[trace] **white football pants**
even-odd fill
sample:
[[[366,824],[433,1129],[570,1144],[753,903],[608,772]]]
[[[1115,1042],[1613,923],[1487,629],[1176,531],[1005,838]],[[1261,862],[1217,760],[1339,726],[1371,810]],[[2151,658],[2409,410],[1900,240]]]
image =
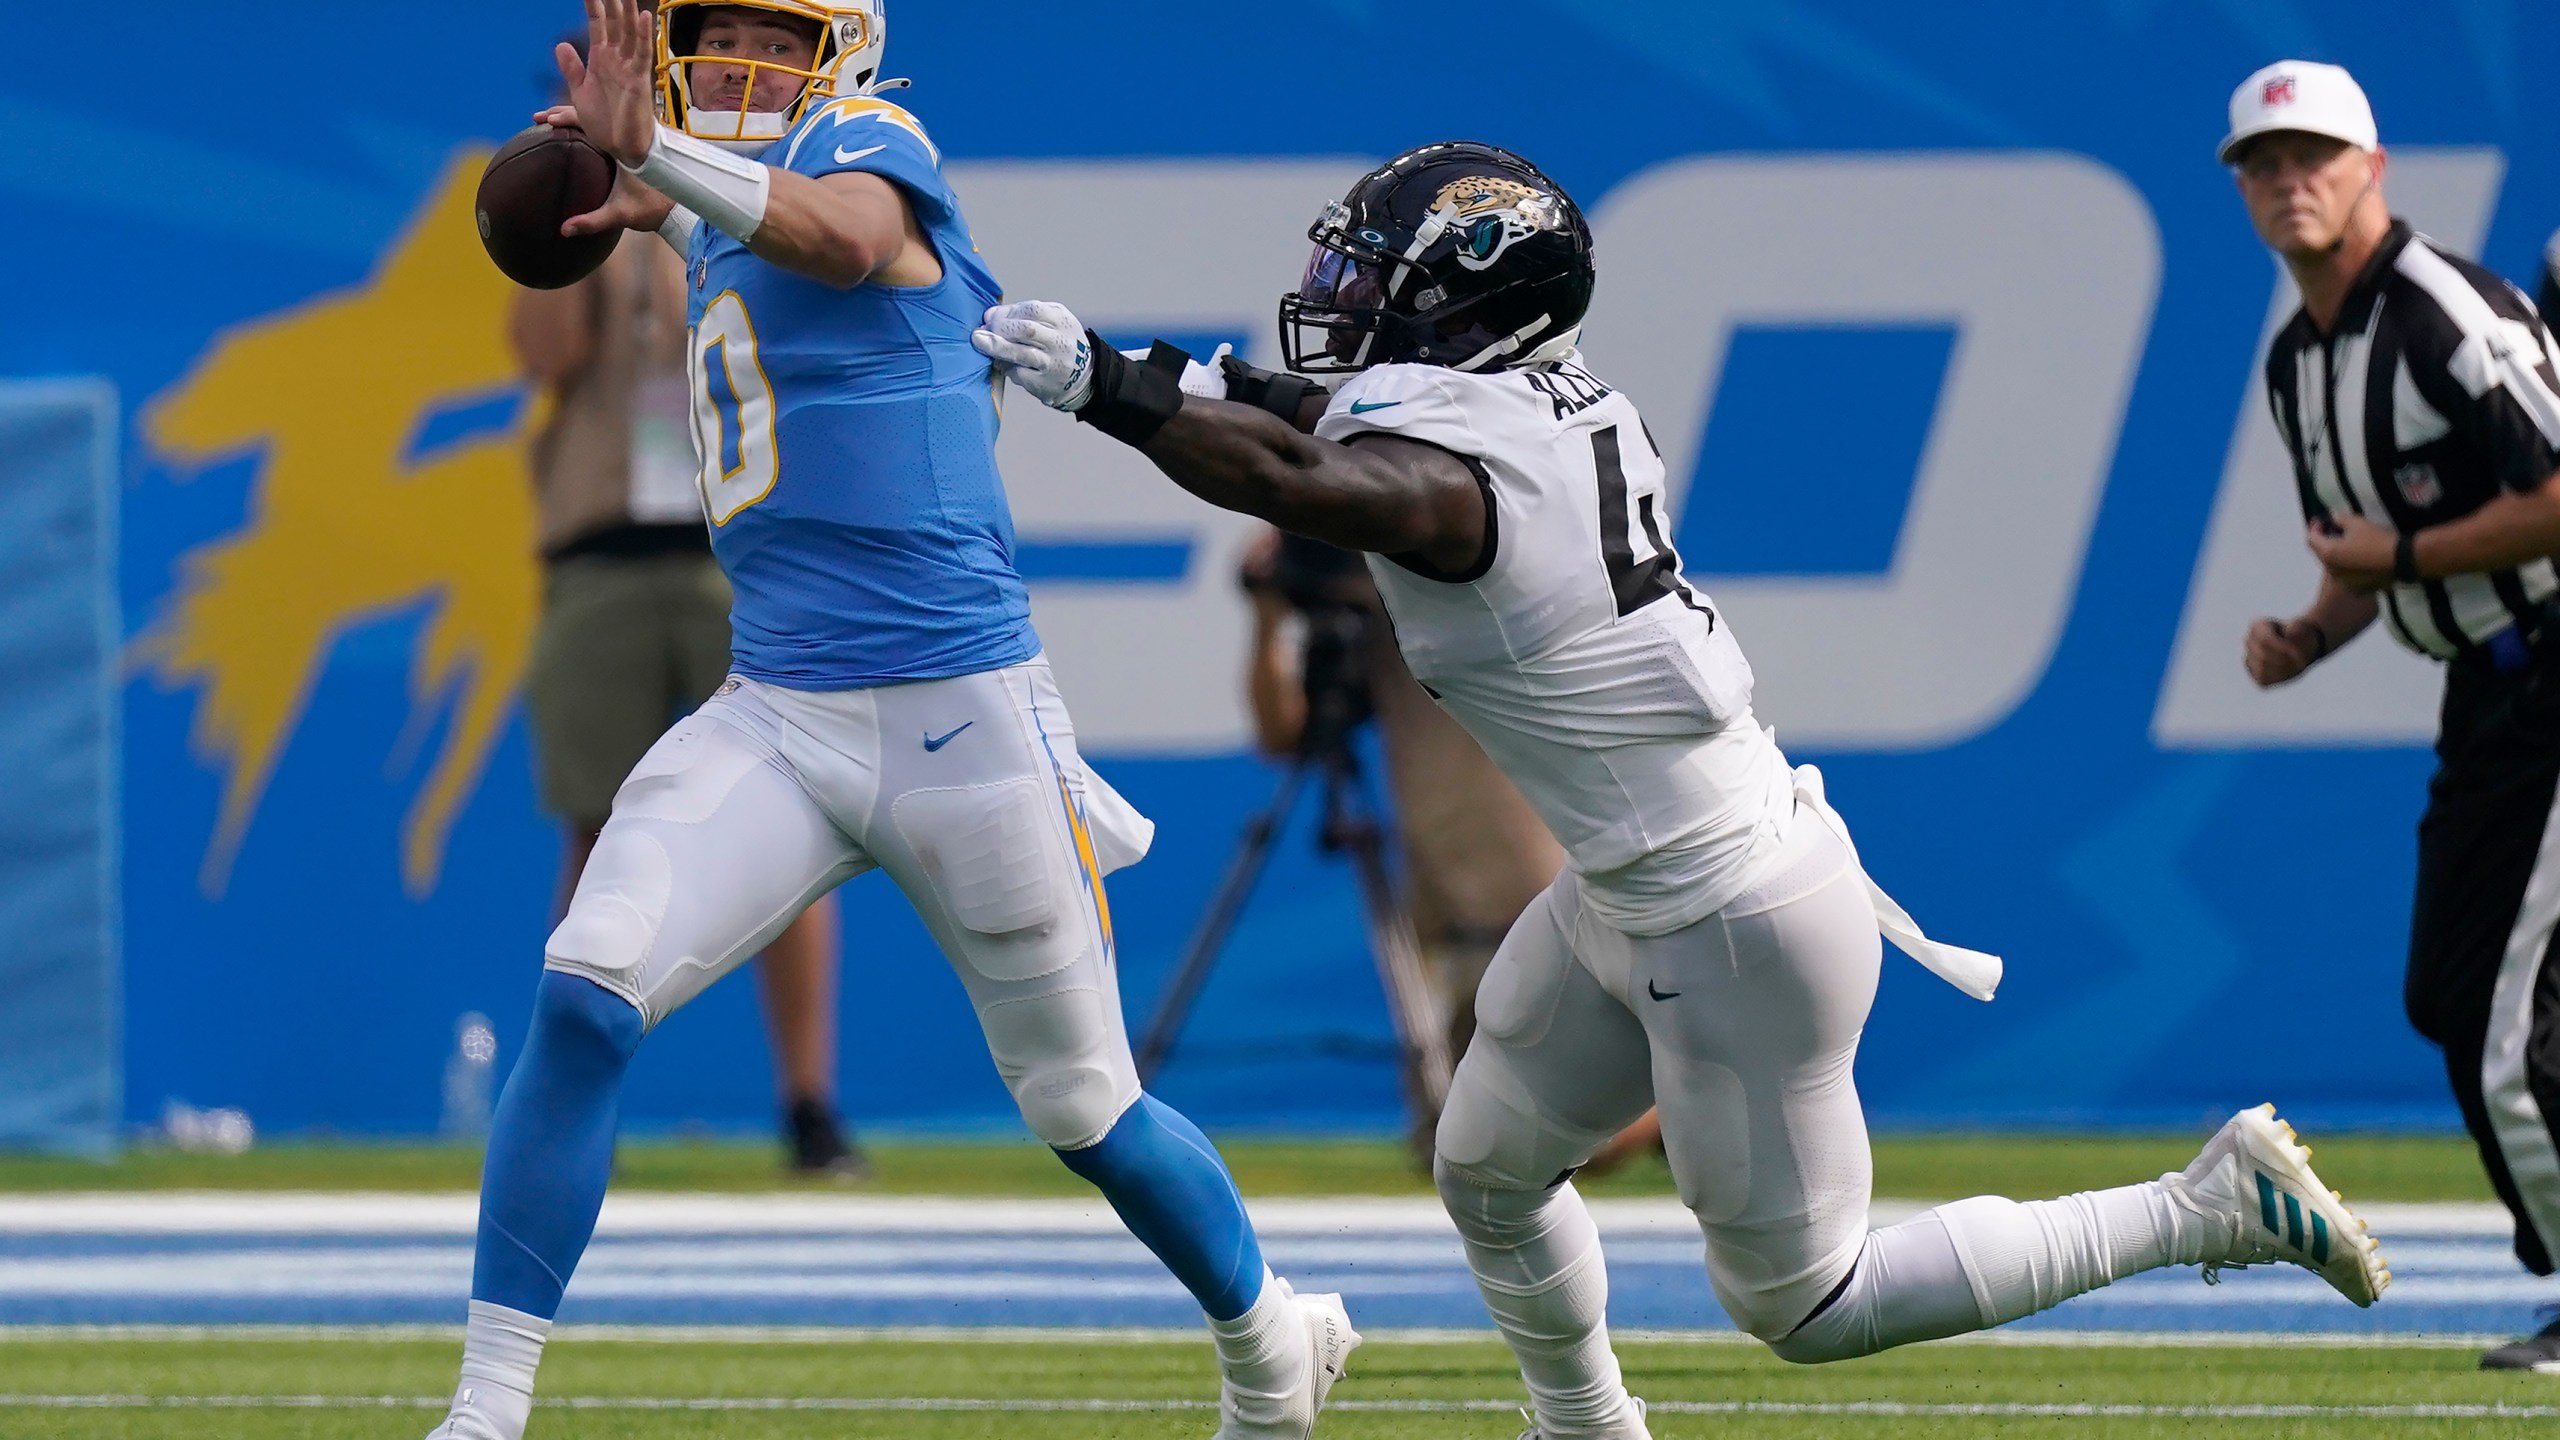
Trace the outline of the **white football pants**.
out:
[[[1872,1160],[1851,1072],[1877,984],[1882,942],[1872,906],[1846,846],[1808,815],[1799,815],[1770,877],[1722,912],[1662,937],[1635,937],[1605,924],[1581,905],[1576,877],[1566,872],[1522,915],[1489,968],[1476,1002],[1480,1033],[1463,1060],[1436,1137],[1441,1164],[1485,1188],[1549,1188],[1648,1108],[1659,1105],[1666,1153],[1684,1201],[1706,1233],[1708,1268],[1718,1296],[1737,1324],[1757,1335],[1778,1334],[1810,1313],[1850,1269],[1866,1236]]]
[[[1084,766],[1045,659],[982,674],[856,691],[802,693],[735,677],[655,745],[627,779],[546,956],[546,968],[584,977],[632,1002],[652,1027],[765,946],[821,894],[874,866],[887,870],[920,915],[969,992],[995,1063],[1031,1130],[1052,1146],[1071,1150],[1097,1143],[1140,1094],[1117,992],[1104,874],[1144,855],[1152,827]]]
[[[1826,1361],[2002,1323],[2133,1271],[2202,1256],[2201,1230],[2179,1217],[2159,1182],[2027,1205],[1994,1198],[1960,1201],[1885,1230],[1869,1231],[1871,1155],[1851,1071],[1877,985],[1882,939],[1865,878],[1846,843],[1801,808],[1769,873],[1722,912],[1662,937],[1629,936],[1588,913],[1569,872],[1529,907],[1493,961],[1477,998],[1479,1032],[1461,1064],[1437,1133],[1437,1179],[1491,1310],[1521,1359],[1546,1434],[1629,1434],[1602,1318],[1606,1289],[1597,1232],[1566,1176],[1650,1105],[1659,1105],[1666,1150],[1682,1199],[1701,1222],[1712,1287],[1733,1321],[1790,1360]]]

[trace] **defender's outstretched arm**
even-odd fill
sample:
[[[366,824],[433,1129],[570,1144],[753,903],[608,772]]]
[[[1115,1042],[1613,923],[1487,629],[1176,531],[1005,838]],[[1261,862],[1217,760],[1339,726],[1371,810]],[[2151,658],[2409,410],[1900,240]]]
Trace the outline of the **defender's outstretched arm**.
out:
[[[1458,456],[1434,446],[1380,435],[1349,445],[1303,435],[1262,409],[1187,395],[1181,409],[1139,448],[1166,476],[1209,503],[1267,520],[1285,530],[1352,550],[1388,554],[1417,554],[1437,568],[1456,572],[1470,567],[1483,547],[1486,502],[1473,472]]]
[[[1487,496],[1475,470],[1457,454],[1427,444],[1382,435],[1347,444],[1314,438],[1262,408],[1180,391],[1169,374],[1139,365],[1094,339],[1065,307],[1042,301],[996,306],[974,338],[977,347],[1043,404],[1076,414],[1138,449],[1184,489],[1221,508],[1257,516],[1293,533],[1357,551],[1417,557],[1436,569],[1456,574],[1474,567],[1486,541]]]

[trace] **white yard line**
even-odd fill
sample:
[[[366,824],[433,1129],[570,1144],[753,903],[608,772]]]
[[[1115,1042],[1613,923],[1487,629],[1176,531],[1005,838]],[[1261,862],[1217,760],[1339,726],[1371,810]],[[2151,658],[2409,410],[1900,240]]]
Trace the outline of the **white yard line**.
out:
[[[339,1234],[469,1235],[476,1224],[477,1197],[469,1194],[174,1192],[0,1196],[0,1235]],[[608,1197],[599,1226],[599,1235],[810,1233],[838,1232],[1124,1234],[1118,1217],[1097,1200],[908,1196],[643,1193]],[[1249,1205],[1257,1227],[1271,1234],[1446,1233],[1450,1227],[1436,1198],[1412,1197],[1268,1198]],[[2393,1231],[2443,1236],[2501,1236],[2513,1221],[2494,1203],[2358,1206],[2359,1213],[2386,1242]],[[1596,1198],[1589,1203],[1603,1230],[1615,1234],[1696,1237],[1696,1221],[1675,1198]],[[1886,1199],[1873,1204],[1876,1223],[1891,1224],[1925,1207],[1922,1202]]]
[[[1205,1330],[1165,1328],[909,1327],[566,1325],[553,1332],[561,1343],[774,1346],[802,1346],[907,1343],[994,1345],[1029,1344],[1204,1344]],[[1934,1345],[2039,1348],[2438,1350],[2476,1350],[2513,1340],[2513,1335],[2435,1332],[2406,1334],[2213,1331],[2124,1331],[2011,1328],[1929,1342]],[[0,1325],[0,1343],[203,1342],[378,1343],[421,1342],[460,1344],[460,1325],[398,1324],[370,1325],[138,1325]],[[1621,1343],[1756,1347],[1758,1340],[1733,1330],[1612,1329],[1612,1337]],[[1492,1329],[1378,1328],[1362,1331],[1369,1340],[1390,1344],[1429,1345],[1494,1343]]]
[[[2161,1405],[2074,1403],[1922,1403],[1883,1401],[1809,1402],[1668,1402],[1650,1404],[1652,1413],[1712,1416],[1760,1415],[1901,1418],[2415,1419],[2560,1420],[2560,1405],[2406,1404],[2384,1405]],[[1182,1399],[988,1399],[929,1397],[807,1398],[797,1397],[562,1397],[537,1400],[542,1407],[594,1411],[898,1413],[902,1412],[1095,1413],[1195,1412],[1216,1409],[1213,1401]],[[0,1395],[0,1408],[114,1410],[164,1409],[441,1410],[449,1403],[446,1397],[291,1395],[258,1396]],[[1514,1412],[1519,1403],[1508,1399],[1340,1400],[1326,1407],[1335,1412],[1438,1414]]]

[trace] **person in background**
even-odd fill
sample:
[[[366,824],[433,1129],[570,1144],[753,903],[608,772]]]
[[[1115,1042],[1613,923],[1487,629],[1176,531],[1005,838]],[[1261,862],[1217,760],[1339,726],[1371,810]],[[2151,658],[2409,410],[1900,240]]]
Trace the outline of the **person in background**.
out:
[[[1395,828],[1411,920],[1425,961],[1448,1009],[1450,1058],[1459,1059],[1476,1031],[1476,990],[1505,933],[1529,903],[1555,880],[1564,854],[1537,815],[1471,737],[1430,700],[1392,644],[1367,645],[1368,677],[1398,823]],[[1247,682],[1258,747],[1269,757],[1285,759],[1297,752],[1307,718],[1298,647],[1290,638],[1293,607],[1276,580],[1282,535],[1271,529],[1248,551],[1240,578],[1256,612]],[[1376,592],[1361,568],[1345,570],[1346,599],[1377,612]]]
[[[2542,257],[2542,268],[2536,292],[2537,309],[2548,327],[2552,322],[2555,306],[2560,306],[2560,232],[2555,232],[2548,242]]]
[[[1510,925],[1563,868],[1564,852],[1514,785],[1412,677],[1397,646],[1369,645],[1368,679],[1394,801],[1407,907],[1426,966],[1440,988],[1448,1019],[1451,1062],[1461,1059],[1476,1031],[1475,996]],[[1239,578],[1255,609],[1246,686],[1260,750],[1276,760],[1296,754],[1306,721],[1307,700],[1291,623],[1293,607],[1277,581],[1283,536],[1272,528],[1249,549]],[[1586,1162],[1582,1172],[1596,1180],[1663,1149],[1659,1116],[1650,1110]],[[1378,612],[1376,591],[1363,569],[1346,570],[1344,598]]]
[[[713,556],[697,481],[684,353],[687,318],[682,261],[652,236],[630,235],[598,272],[562,290],[518,292],[510,313],[510,344],[540,391],[545,414],[531,451],[545,597],[527,687],[540,800],[567,830],[560,906],[573,891],[625,777],[670,725],[696,708],[722,683],[731,661],[730,588]],[[860,1179],[868,1163],[843,1130],[835,1105],[837,920],[831,897],[809,910],[764,951],[757,969],[779,1083],[789,1169],[802,1175]]]
[[[2254,229],[2295,280],[2303,303],[2270,344],[2264,372],[2273,419],[2291,457],[2308,546],[2323,569],[2318,590],[2296,616],[2258,618],[2243,637],[2243,665],[2262,689],[2290,683],[2378,623],[2402,647],[2445,665],[2435,769],[2420,827],[2403,1005],[2414,1029],[2443,1053],[2451,1089],[2493,1189],[2512,1214],[2516,1258],[2536,1277],[2560,1272],[2560,846],[2560,514],[2560,348],[2517,288],[2392,216],[2385,194],[2389,163],[2367,95],[2348,72],[2332,65],[2282,60],[2249,76],[2230,99],[2231,132],[2220,150]],[[2482,1367],[2560,1375],[2560,1318],[2533,1335],[2487,1351]]]

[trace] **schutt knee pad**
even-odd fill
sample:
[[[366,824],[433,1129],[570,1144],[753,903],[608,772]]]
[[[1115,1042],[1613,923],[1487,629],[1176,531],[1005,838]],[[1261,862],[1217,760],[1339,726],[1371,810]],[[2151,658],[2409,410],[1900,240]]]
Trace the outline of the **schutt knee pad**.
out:
[[[990,1051],[1030,1130],[1053,1148],[1073,1150],[1097,1143],[1139,1097],[1138,1081],[1125,1044],[1120,1042],[1106,995],[1096,988],[1078,987],[1033,996],[997,1000],[983,1005],[979,1014]]]

